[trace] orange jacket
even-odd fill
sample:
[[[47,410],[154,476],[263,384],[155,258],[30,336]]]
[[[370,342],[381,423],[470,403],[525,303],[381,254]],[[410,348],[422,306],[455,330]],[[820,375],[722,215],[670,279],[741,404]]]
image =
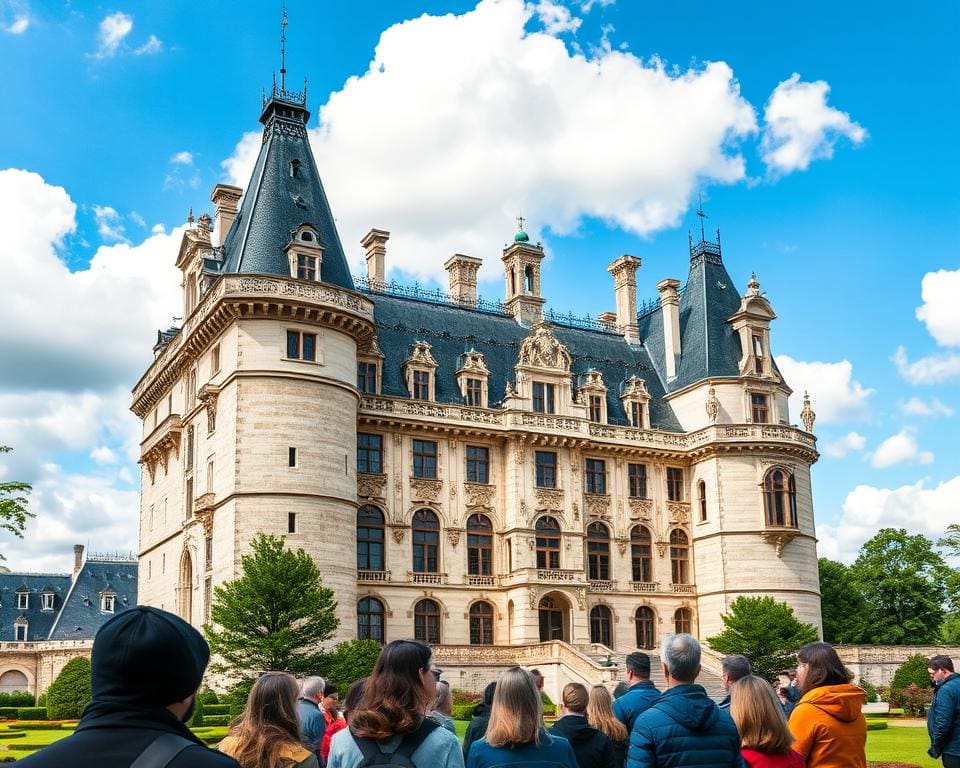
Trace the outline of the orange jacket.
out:
[[[865,690],[853,685],[844,684],[819,687],[805,693],[795,707],[789,719],[789,728],[796,741],[792,747],[805,758],[807,768],[866,768],[865,746],[866,740],[866,724],[861,707],[866,701]]]

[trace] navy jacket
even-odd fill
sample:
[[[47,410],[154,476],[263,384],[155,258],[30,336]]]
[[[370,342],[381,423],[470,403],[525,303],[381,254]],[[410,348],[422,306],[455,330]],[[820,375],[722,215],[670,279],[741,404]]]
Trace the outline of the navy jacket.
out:
[[[634,724],[638,716],[649,708],[656,699],[660,696],[660,692],[651,681],[645,680],[634,684],[619,698],[614,701],[613,706],[614,715],[624,724],[627,729],[628,733],[632,732]]]
[[[586,718],[582,716],[566,715],[557,720],[548,732],[566,738],[573,748],[579,768],[623,768],[623,762],[617,763],[613,744],[610,738],[600,731],[590,726]]]
[[[578,768],[576,756],[568,740],[559,736],[541,731],[541,742],[539,746],[532,742],[518,747],[494,747],[488,744],[484,738],[474,742],[470,750],[466,768],[503,768],[507,766],[520,766],[524,768]]]
[[[485,734],[489,722],[491,707],[480,702],[475,708],[473,716],[469,723],[465,733],[462,746],[464,761],[467,761],[472,744],[482,738]]]
[[[927,723],[931,744],[929,752],[933,757],[937,758],[944,754],[960,757],[960,675],[952,674],[938,687],[927,717]]]
[[[740,736],[728,713],[720,710],[708,696],[702,686],[694,684],[681,684],[669,689],[656,700],[653,705],[638,717],[631,734],[627,768],[745,768],[740,752]]]

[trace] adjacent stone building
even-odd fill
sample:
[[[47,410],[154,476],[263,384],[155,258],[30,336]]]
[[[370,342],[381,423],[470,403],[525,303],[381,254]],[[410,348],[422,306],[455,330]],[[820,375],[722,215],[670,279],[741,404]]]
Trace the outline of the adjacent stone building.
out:
[[[175,611],[198,626],[208,620],[213,586],[238,575],[241,556],[257,531],[279,534],[314,557],[338,599],[339,638],[370,637],[383,641],[412,636],[443,646],[516,646],[557,639],[582,648],[596,643],[620,651],[654,647],[663,633],[683,630],[705,637],[721,628],[720,615],[738,595],[772,595],[791,604],[801,619],[820,626],[820,606],[810,468],[818,458],[809,401],[797,427],[787,408],[790,389],[773,361],[773,307],[755,277],[740,289],[725,269],[719,241],[691,241],[676,263],[685,279],[654,279],[659,298],[638,304],[639,258],[627,255],[611,260],[613,310],[591,320],[545,311],[549,294],[541,279],[544,250],[520,229],[501,253],[506,291],[502,302],[477,297],[478,258],[457,254],[446,259],[450,291],[433,293],[385,282],[389,232],[372,228],[363,240],[368,274],[352,278],[307,138],[306,93],[288,93],[280,84],[263,103],[263,145],[247,189],[218,185],[212,193],[214,216],[201,216],[184,235],[177,261],[183,275],[183,324],[158,335],[154,360],[134,389],[132,409],[143,421],[139,600]]]

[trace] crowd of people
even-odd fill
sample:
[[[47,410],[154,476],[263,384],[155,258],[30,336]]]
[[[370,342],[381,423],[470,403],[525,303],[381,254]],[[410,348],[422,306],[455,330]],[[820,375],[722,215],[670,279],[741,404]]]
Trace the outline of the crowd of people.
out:
[[[510,765],[543,768],[644,768],[677,766],[739,768],[865,768],[866,721],[861,709],[867,698],[830,644],[813,642],[797,651],[798,666],[773,683],[754,674],[748,658],[734,654],[723,659],[721,679],[728,695],[718,705],[696,681],[701,671],[701,647],[689,633],[666,636],[661,651],[664,690],[652,683],[650,657],[639,650],[626,657],[625,680],[612,697],[606,687],[569,683],[562,688],[560,717],[548,727],[544,720],[543,677],[538,670],[508,669],[486,687],[461,744],[452,721],[452,693],[427,644],[413,640],[396,640],[384,646],[370,676],[352,683],[341,704],[337,687],[316,676],[299,681],[285,672],[265,672],[254,682],[244,710],[215,749],[208,749],[187,727],[209,656],[209,646],[195,629],[174,615],[152,608],[136,607],[111,618],[98,633],[92,652],[92,699],[74,734],[21,761],[26,768],[44,768],[77,763],[78,756],[101,768],[351,768],[505,768]],[[929,660],[929,675],[937,692],[928,720],[932,756],[942,758],[945,768],[960,768],[960,679],[947,656],[935,656]]]

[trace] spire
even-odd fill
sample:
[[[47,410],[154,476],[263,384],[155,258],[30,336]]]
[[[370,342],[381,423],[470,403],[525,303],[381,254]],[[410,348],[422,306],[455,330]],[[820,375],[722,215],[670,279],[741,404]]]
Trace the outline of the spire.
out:
[[[700,256],[709,256],[719,262],[721,254],[719,234],[719,228],[717,228],[717,238],[716,242],[707,241],[705,233],[705,221],[708,216],[703,209],[702,200],[702,191],[698,195],[698,209],[694,212],[700,219],[701,238],[699,243],[694,244],[692,235],[688,229],[688,237],[691,257],[691,261]]]
[[[280,70],[281,76],[281,90],[286,90],[285,81],[286,70],[285,63],[285,52],[286,36],[285,34],[288,21],[285,4],[283,1],[282,10],[281,33],[281,66]]]
[[[280,81],[278,86],[275,72],[272,79],[272,86],[269,99],[264,92],[262,99],[263,111],[260,120],[266,126],[271,118],[278,114],[290,120],[304,125],[308,122],[310,115],[306,108],[307,98],[307,81],[305,77],[302,91],[288,91],[286,87],[286,75],[287,71],[285,59],[286,49],[286,29],[288,25],[288,18],[284,1],[282,8],[280,47],[281,58]]]

